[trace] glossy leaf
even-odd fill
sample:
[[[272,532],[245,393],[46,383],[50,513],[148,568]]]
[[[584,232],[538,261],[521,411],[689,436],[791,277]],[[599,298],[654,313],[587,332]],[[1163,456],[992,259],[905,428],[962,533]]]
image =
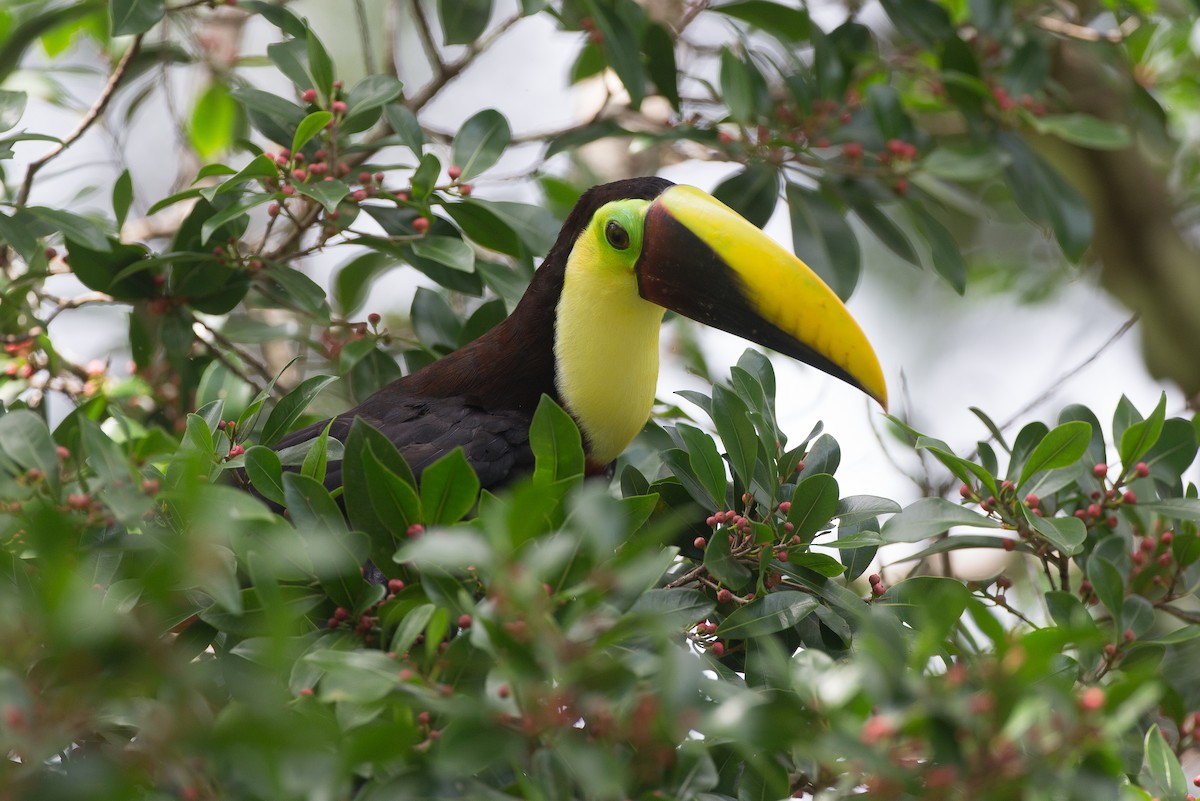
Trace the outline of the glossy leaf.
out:
[[[793,536],[799,536],[802,542],[810,542],[819,530],[827,527],[838,506],[838,485],[833,476],[822,473],[806,477],[797,486],[792,498],[787,520],[794,525]]]
[[[113,36],[120,36],[142,34],[150,30],[164,16],[166,7],[165,0],[110,0],[110,6]]]
[[[734,639],[743,639],[759,637],[793,627],[815,610],[818,602],[809,594],[793,591],[779,591],[770,593],[736,610],[722,621],[717,631],[718,636]]]
[[[455,136],[452,146],[452,163],[461,170],[461,180],[466,181],[471,179],[493,166],[511,141],[511,129],[504,115],[493,109],[485,109],[475,114],[464,123]]]
[[[883,527],[882,533],[887,542],[916,542],[960,525],[991,528],[998,528],[1001,523],[940,498],[932,497],[918,500],[890,519]]]
[[[790,182],[786,188],[791,220],[793,245],[796,255],[811,268],[844,300],[852,294],[858,282],[861,269],[861,258],[857,237],[842,215],[820,195]]]
[[[543,395],[534,414],[530,427],[530,445],[535,458],[534,482],[547,484],[583,476],[585,466],[585,457],[580,432],[573,419],[556,403],[548,396]]]
[[[256,491],[266,499],[280,505],[286,504],[282,479],[282,467],[278,454],[269,448],[256,444],[246,450],[244,464],[247,477]]]
[[[770,219],[778,201],[779,173],[775,167],[764,163],[753,163],[723,181],[713,190],[713,196],[738,212],[748,220],[760,228],[766,225]]]
[[[1018,488],[1037,472],[1075,464],[1087,451],[1092,437],[1091,425],[1082,421],[1072,421],[1060,425],[1049,431],[1038,443],[1024,463],[1017,483]]]
[[[445,525],[457,522],[474,506],[480,489],[480,482],[467,460],[461,448],[457,448],[424,468],[420,481],[420,494],[423,513],[427,525]]]
[[[1132,424],[1121,434],[1119,451],[1122,463],[1127,470],[1155,445],[1162,433],[1165,419],[1166,396],[1163,392],[1153,412],[1145,420]]]
[[[474,43],[486,30],[492,7],[492,0],[438,0],[438,13],[443,33],[443,44],[448,45],[461,45]]]
[[[337,380],[337,376],[313,376],[302,382],[281,399],[269,415],[260,437],[261,444],[269,446],[282,439],[320,391],[330,384]]]

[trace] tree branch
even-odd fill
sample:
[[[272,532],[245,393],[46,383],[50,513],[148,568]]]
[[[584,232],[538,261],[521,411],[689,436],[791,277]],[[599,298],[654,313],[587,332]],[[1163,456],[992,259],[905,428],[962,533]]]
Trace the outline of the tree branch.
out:
[[[140,49],[144,35],[138,34],[134,39],[111,74],[107,83],[92,106],[73,130],[59,143],[55,145],[45,154],[28,167],[17,201],[17,206],[24,206],[27,202],[36,173],[82,137],[93,124],[102,116],[118,86],[124,77],[129,65]]]

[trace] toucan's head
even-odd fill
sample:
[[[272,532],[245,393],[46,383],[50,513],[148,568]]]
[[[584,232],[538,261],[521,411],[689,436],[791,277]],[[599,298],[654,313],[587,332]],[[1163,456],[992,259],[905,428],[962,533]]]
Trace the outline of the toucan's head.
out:
[[[880,365],[865,335],[835,293],[804,263],[723,203],[695,188],[656,179],[637,179],[599,187],[610,192],[591,201],[590,216],[579,220],[582,230],[574,241],[567,279],[570,283],[572,270],[589,272],[589,298],[598,310],[606,307],[602,296],[631,295],[633,289],[642,300],[742,337],[802,361],[858,387],[886,408],[886,388]]]

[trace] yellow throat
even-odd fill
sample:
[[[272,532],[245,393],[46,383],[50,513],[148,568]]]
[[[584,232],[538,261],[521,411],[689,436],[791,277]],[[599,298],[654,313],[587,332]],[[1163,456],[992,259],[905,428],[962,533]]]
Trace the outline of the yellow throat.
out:
[[[558,393],[581,427],[589,460],[600,465],[615,460],[646,423],[655,397],[659,362],[659,333],[665,309],[639,297],[632,260],[617,257],[605,246],[602,222],[585,228],[569,255],[555,323],[555,351]],[[647,201],[626,201],[618,211],[643,212]]]

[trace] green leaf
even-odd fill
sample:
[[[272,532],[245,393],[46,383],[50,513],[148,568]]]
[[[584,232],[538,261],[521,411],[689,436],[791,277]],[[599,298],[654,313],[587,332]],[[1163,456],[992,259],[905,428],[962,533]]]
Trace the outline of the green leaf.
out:
[[[832,475],[821,473],[808,476],[799,482],[793,495],[787,518],[794,526],[793,536],[799,536],[802,542],[810,542],[817,532],[827,527],[837,508],[839,490],[837,481]]]
[[[226,223],[244,216],[249,210],[272,200],[274,195],[257,193],[244,197],[220,210],[204,221],[201,227],[199,245],[207,244],[214,234],[222,228]]]
[[[709,8],[710,11],[736,18],[775,36],[783,41],[796,43],[807,40],[811,32],[811,25],[808,15],[804,10],[788,7],[776,2],[765,0],[742,0]]]
[[[1160,731],[1157,724],[1152,724],[1146,733],[1144,740],[1144,766],[1153,784],[1157,786],[1160,796],[1166,801],[1183,801],[1188,794],[1187,781],[1180,762]]]
[[[1155,409],[1145,420],[1132,424],[1121,434],[1119,452],[1123,468],[1127,471],[1131,470],[1138,460],[1154,446],[1162,434],[1165,418],[1166,396],[1163,392]]]
[[[934,270],[946,280],[959,295],[965,293],[966,277],[966,265],[959,247],[949,230],[921,206],[909,203],[909,208],[913,213],[917,228],[924,236],[929,246]]]
[[[922,435],[917,438],[916,448],[927,450],[931,453],[961,481],[966,484],[971,484],[973,478],[978,479],[991,495],[998,495],[998,488],[993,475],[981,466],[955,455],[946,443],[940,440]]]
[[[1028,115],[1024,118],[1040,133],[1052,135],[1070,143],[1097,150],[1121,150],[1131,146],[1133,140],[1130,130],[1123,124],[1105,121],[1086,114],[1065,114],[1040,116]]]
[[[724,463],[712,438],[699,429],[681,422],[675,426],[685,445],[692,471],[719,508],[725,501],[727,485],[727,480]]]
[[[44,421],[37,415],[27,410],[18,409],[0,415],[0,464],[10,475],[15,476],[32,469],[39,469],[52,485],[57,483],[58,472],[54,442]]]
[[[456,314],[446,298],[442,294],[420,286],[414,296],[410,313],[413,329],[422,343],[430,349],[440,347],[450,351],[456,347],[460,336],[463,323],[462,319]]]
[[[945,531],[953,526],[962,525],[991,528],[999,528],[999,522],[952,503],[942,498],[921,498],[885,523],[881,533],[888,542],[915,542]]]
[[[333,97],[334,68],[329,55],[318,36],[309,28],[306,32],[306,48],[309,72],[313,80],[313,87],[324,97]]]
[[[292,142],[296,128],[306,115],[304,110],[295,104],[279,96],[249,87],[242,87],[233,91],[232,95],[242,106],[252,124],[268,138],[281,146],[287,146]]]
[[[644,16],[644,12],[636,5],[621,6],[614,8],[612,4],[598,0],[583,0],[583,6],[593,20],[601,36],[601,48],[606,60],[620,79],[629,95],[631,108],[637,110],[645,96],[645,85],[646,77],[643,67],[640,46],[641,39],[631,27],[625,16],[617,11],[627,11],[631,15]]]
[[[656,23],[651,23],[646,29],[643,41],[643,51],[646,55],[646,69],[658,92],[670,102],[673,109],[679,111],[681,104],[678,88],[678,70],[675,57],[675,44],[670,34],[664,26]]]
[[[402,104],[398,103],[391,103],[385,108],[384,115],[388,124],[404,144],[418,159],[422,157],[425,138],[419,123],[412,111]]]
[[[744,403],[736,394],[722,386],[713,386],[712,418],[729,456],[731,465],[736,475],[747,487],[753,477],[759,451],[759,444],[756,430],[748,415],[748,411]]]
[[[325,127],[333,118],[333,114],[327,111],[316,111],[307,115],[298,126],[292,141],[291,149],[293,153],[299,153],[307,143]]]
[[[1090,209],[1080,193],[1060,174],[1038,157],[1016,133],[1003,132],[995,139],[1011,159],[1004,173],[1018,207],[1033,221],[1050,226],[1066,256],[1076,262],[1092,242],[1093,222]]]
[[[626,614],[652,617],[665,629],[677,629],[689,626],[711,614],[715,606],[714,602],[702,592],[690,589],[671,589],[655,588],[642,594]]]
[[[365,113],[382,107],[397,99],[403,92],[403,83],[390,75],[375,74],[366,76],[352,89],[347,100],[348,108],[346,115],[347,119],[354,118]]]
[[[336,210],[340,202],[345,198],[349,191],[349,186],[342,181],[337,179],[323,180],[308,183],[298,183],[294,184],[299,193],[311,198],[321,204],[326,211],[331,212]]]
[[[920,170],[934,176],[957,183],[967,183],[991,180],[1000,174],[1011,160],[1004,152],[989,147],[965,148],[941,146],[920,162]]]
[[[0,132],[9,130],[19,123],[24,114],[27,103],[27,93],[23,91],[0,90]]]
[[[713,191],[713,196],[733,209],[759,228],[765,226],[770,219],[778,202],[779,172],[774,166],[761,162],[756,162],[748,165],[740,171],[722,181]]]
[[[547,395],[543,395],[535,412],[529,429],[530,445],[535,457],[534,483],[549,484],[565,479],[581,477],[585,470],[585,455],[579,430],[573,419]]]
[[[112,192],[112,203],[118,232],[123,226],[129,210],[132,204],[133,196],[132,180],[129,170],[125,168],[114,184]]]
[[[471,117],[464,123],[455,136],[452,146],[452,154],[453,164],[461,169],[460,180],[466,181],[471,179],[494,165],[510,142],[512,137],[510,125],[504,115],[493,109],[484,109]]]
[[[370,506],[378,522],[382,524],[383,531],[377,530],[368,531],[374,541],[381,539],[384,531],[391,535],[386,542],[372,549],[372,559],[378,560],[383,552],[389,557],[406,534],[409,527],[422,521],[422,508],[420,498],[414,485],[388,467],[375,450],[378,443],[365,442],[361,452],[361,472]],[[356,526],[375,529],[374,525],[364,526],[362,514],[351,514]],[[347,494],[347,506],[350,511],[349,488]],[[356,495],[359,488],[356,484]]]
[[[824,280],[842,300],[846,300],[852,294],[858,282],[861,269],[861,257],[857,237],[841,213],[834,209],[820,194],[788,182],[786,190],[791,222],[793,245],[796,255]]]
[[[110,10],[112,23],[112,35],[117,36],[133,35],[145,33],[161,20],[166,10],[165,0],[111,0]]]
[[[246,450],[244,462],[245,472],[255,490],[265,498],[280,505],[286,504],[282,479],[282,467],[278,454],[270,448],[260,445],[255,445]]]
[[[236,137],[240,110],[239,105],[224,82],[213,80],[195,101],[188,127],[190,142],[202,160],[207,160],[228,149],[233,143]]]
[[[856,216],[870,229],[874,236],[898,257],[918,267],[922,266],[921,261],[909,237],[879,206],[874,199],[854,193],[847,198]]]
[[[323,484],[325,480],[329,454],[329,432],[336,418],[331,418],[306,453],[300,471],[302,475],[310,477]]]
[[[1117,567],[1094,551],[1087,563],[1087,576],[1092,583],[1099,601],[1113,616],[1119,618],[1123,607],[1125,588],[1124,579]]]
[[[110,242],[104,230],[88,218],[61,209],[36,206],[29,206],[24,210],[62,232],[64,237],[81,243],[92,250],[104,253],[110,252]]]
[[[1172,498],[1157,501],[1141,502],[1137,505],[1138,509],[1145,512],[1151,512],[1167,518],[1196,522],[1200,522],[1200,499],[1192,498]]]
[[[475,265],[475,252],[466,242],[456,237],[448,236],[426,235],[420,239],[413,241],[411,245],[413,252],[420,256],[430,259],[458,271],[465,272],[473,272]]]
[[[443,44],[448,45],[460,45],[473,44],[486,30],[492,8],[492,0],[438,0],[438,12],[443,34]]]
[[[760,92],[765,86],[762,76],[749,60],[741,60],[730,48],[726,47],[721,50],[720,65],[720,76],[721,96],[729,110],[729,115],[733,120],[745,124],[755,124],[758,119]]]
[[[1074,556],[1082,551],[1082,546],[1086,538],[1086,526],[1083,521],[1075,517],[1041,517],[1028,513],[1024,515],[1029,525],[1058,551],[1066,556]]]
[[[341,511],[324,486],[313,478],[292,472],[285,472],[282,477],[286,505],[293,520],[298,526],[307,526],[320,531],[335,533],[345,531],[345,523]]]
[[[456,448],[424,469],[420,481],[421,505],[427,525],[447,525],[460,521],[475,505],[480,489],[480,482],[461,448]]]
[[[817,600],[809,594],[793,591],[778,591],[769,593],[736,610],[722,621],[717,630],[718,637],[734,639],[751,639],[793,627],[815,610],[818,605]]]
[[[889,499],[870,495],[857,495],[845,497],[839,500],[833,516],[838,518],[839,526],[845,527],[853,526],[884,514],[893,514],[901,512],[901,508],[899,504]]]
[[[359,312],[365,302],[373,279],[382,273],[396,266],[396,262],[389,256],[378,252],[370,251],[353,258],[338,268],[334,276],[333,295],[334,306],[344,316],[351,316]]]
[[[1087,452],[1092,436],[1092,427],[1085,421],[1071,421],[1060,425],[1049,431],[1038,443],[1023,465],[1017,484],[1019,489],[1031,477],[1038,472],[1071,465],[1077,461]]]
[[[709,538],[704,555],[703,564],[706,570],[718,581],[735,591],[740,592],[752,584],[753,575],[749,569],[742,563],[732,558],[730,551],[729,538],[721,532]]]
[[[260,438],[260,443],[269,447],[284,437],[295,422],[304,412],[314,397],[325,387],[337,380],[337,376],[313,376],[304,381],[282,398],[269,415]]]

